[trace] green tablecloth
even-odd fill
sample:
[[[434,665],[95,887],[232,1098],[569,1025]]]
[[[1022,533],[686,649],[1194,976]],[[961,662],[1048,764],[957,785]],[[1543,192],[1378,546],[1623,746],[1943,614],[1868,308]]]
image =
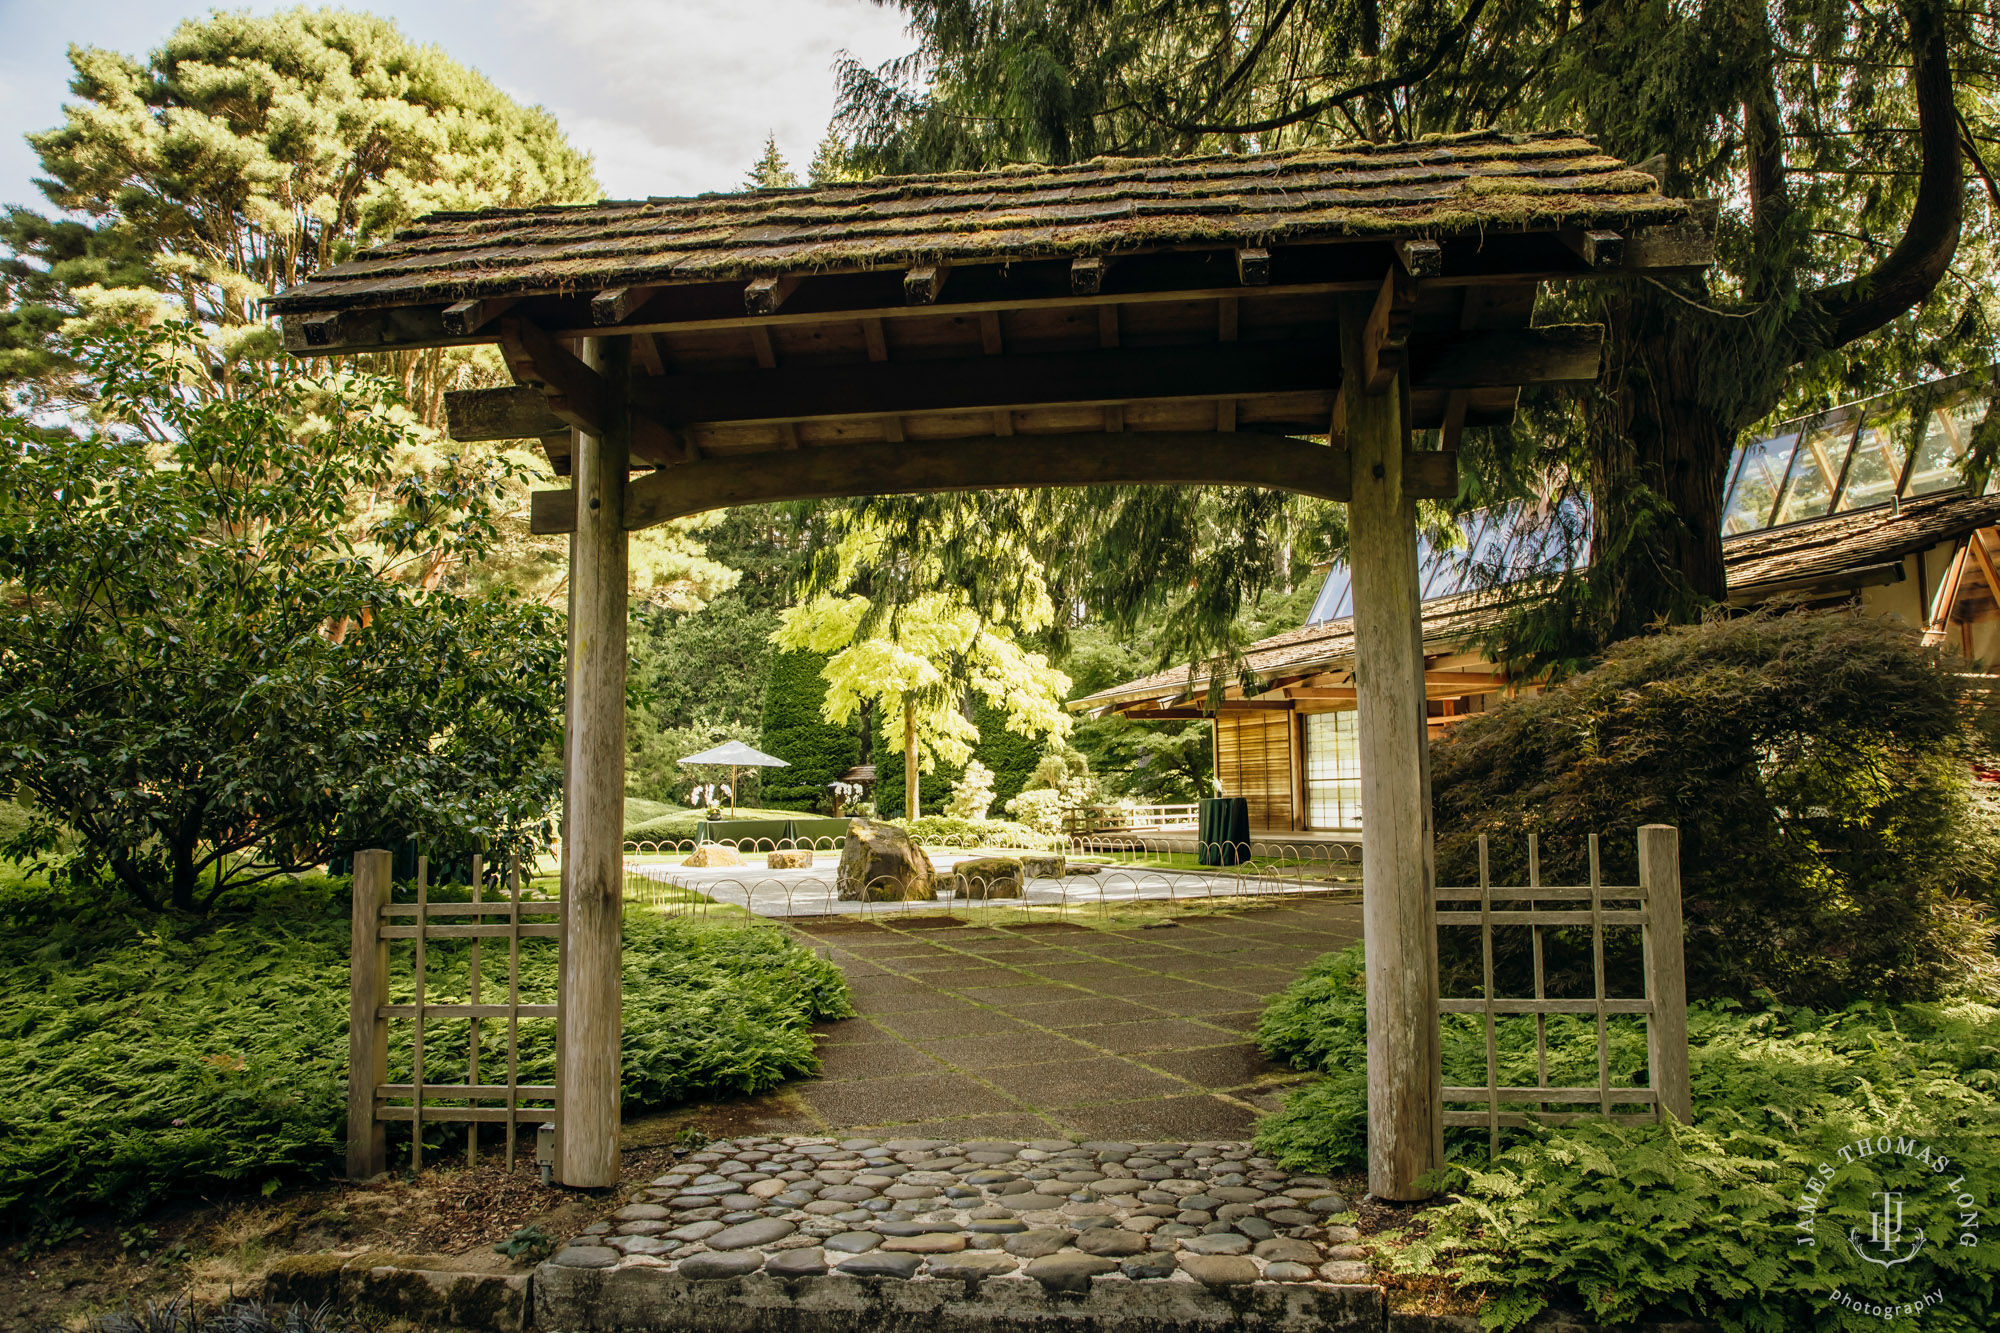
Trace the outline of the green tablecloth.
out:
[[[822,839],[833,839],[837,845],[842,845],[850,822],[843,818],[802,816],[794,819],[778,820],[767,819],[703,820],[697,824],[697,843],[717,842],[755,849],[766,844],[778,846],[809,844]]]

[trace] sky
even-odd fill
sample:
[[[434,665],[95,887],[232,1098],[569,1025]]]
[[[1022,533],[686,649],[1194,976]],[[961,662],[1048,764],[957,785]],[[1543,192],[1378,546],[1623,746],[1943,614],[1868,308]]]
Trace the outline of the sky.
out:
[[[390,16],[415,40],[440,46],[453,58],[480,71],[516,99],[552,110],[573,144],[594,156],[598,178],[609,198],[689,194],[737,187],[771,132],[794,167],[802,171],[826,129],[834,102],[833,61],[843,49],[872,66],[911,48],[899,11],[864,0],[353,0],[344,6]],[[22,135],[60,123],[69,70],[64,52],[73,44],[101,46],[139,57],[154,48],[181,19],[203,15],[217,5],[176,0],[0,0],[0,202],[47,206],[33,183],[37,164]],[[237,3],[220,7],[269,13],[295,4]]]

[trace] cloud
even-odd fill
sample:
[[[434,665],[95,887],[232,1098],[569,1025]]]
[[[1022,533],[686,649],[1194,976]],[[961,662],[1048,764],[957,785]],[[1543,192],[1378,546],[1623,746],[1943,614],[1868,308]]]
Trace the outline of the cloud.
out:
[[[759,0],[755,3],[703,3],[698,0],[508,0],[493,19],[536,53],[533,82],[521,90],[556,113],[574,142],[597,157],[599,179],[610,197],[680,194],[736,188],[771,132],[794,167],[803,169],[827,126],[834,105],[833,62],[843,48],[871,64],[902,54],[912,46],[900,11],[859,0]]]

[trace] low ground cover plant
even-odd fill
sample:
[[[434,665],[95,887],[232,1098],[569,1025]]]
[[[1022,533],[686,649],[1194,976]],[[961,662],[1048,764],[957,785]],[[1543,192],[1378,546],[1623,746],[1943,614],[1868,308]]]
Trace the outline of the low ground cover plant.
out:
[[[76,1213],[106,1207],[132,1217],[173,1196],[276,1189],[322,1176],[337,1163],[344,1123],[350,908],[344,880],[284,881],[249,895],[209,923],[171,917],[137,921],[86,894],[12,879],[0,883],[0,1226],[19,1234],[58,1228]],[[839,969],[769,926],[694,923],[634,909],[624,919],[624,1097],[628,1108],[657,1107],[703,1096],[757,1093],[818,1068],[810,1023],[851,1013]],[[465,997],[469,952],[464,941],[431,941],[427,962],[429,996],[441,1002]],[[465,1021],[435,1020],[426,1029],[427,1080],[455,1081],[464,1075]],[[553,1079],[553,1023],[522,1023],[522,1080]],[[528,1003],[554,996],[554,949],[523,950],[522,996]],[[487,999],[505,978],[505,952],[488,945],[483,962]],[[391,1069],[408,1070],[409,1024],[392,1024]],[[408,958],[397,955],[396,981],[408,991]],[[485,1025],[488,1052],[502,1025]]]
[[[1406,1276],[1444,1274],[1482,1299],[1481,1318],[1491,1328],[1518,1328],[1552,1305],[1572,1307],[1611,1324],[1643,1318],[1701,1318],[1735,1329],[1869,1328],[1882,1321],[1827,1304],[1834,1290],[1869,1290],[1869,1274],[1837,1245],[1800,1246],[1798,1204],[1819,1162],[1840,1162],[1840,1147],[1887,1133],[1921,1142],[1950,1160],[1983,1210],[2000,1184],[2000,1006],[1964,1001],[1894,1005],[1870,1001],[1831,1011],[1771,1005],[1756,1013],[1727,1002],[1698,1003],[1689,1010],[1693,1124],[1596,1123],[1508,1132],[1500,1157],[1489,1162],[1485,1129],[1447,1130],[1446,1203],[1425,1212],[1410,1233],[1378,1248],[1378,1261]],[[1366,1152],[1366,1028],[1361,948],[1357,946],[1320,959],[1266,1011],[1257,1038],[1269,1055],[1326,1077],[1297,1091],[1258,1128],[1258,1145],[1290,1168],[1334,1171],[1361,1170]],[[1985,1329],[2000,1315],[2000,1243],[1961,1245],[1940,1236],[1897,1274],[1897,1284],[1945,1293],[1945,1304],[1924,1314],[1924,1328]],[[1548,1019],[1550,1084],[1595,1084],[1595,1022],[1556,1016]],[[1449,1014],[1444,1025],[1443,1070],[1446,1084],[1484,1084],[1486,1072],[1483,1020]],[[1534,1083],[1532,1020],[1509,1020],[1501,1028],[1500,1082]],[[1644,1083],[1644,1033],[1634,1025],[1614,1025],[1609,1052],[1613,1083]],[[1868,1232],[1870,1199],[1830,1194],[1819,1235]],[[1933,1187],[1913,1166],[1902,1173],[1914,1209]],[[1949,1220],[1925,1214],[1933,1232]]]

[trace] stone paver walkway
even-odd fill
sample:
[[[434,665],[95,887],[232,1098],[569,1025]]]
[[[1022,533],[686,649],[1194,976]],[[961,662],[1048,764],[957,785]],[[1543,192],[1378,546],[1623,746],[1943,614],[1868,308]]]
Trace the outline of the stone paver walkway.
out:
[[[832,1132],[960,1141],[982,1137],[1008,1139],[1235,1140],[1248,1138],[1255,1115],[1276,1105],[1275,1090],[1297,1077],[1265,1061],[1249,1037],[1265,1002],[1318,955],[1350,945],[1361,936],[1360,903],[1350,898],[1304,900],[1229,916],[1182,918],[1177,925],[1110,931],[1069,924],[990,929],[939,918],[868,922],[826,920],[794,923],[845,970],[860,1017],[822,1026],[822,1075],[790,1090]]]

